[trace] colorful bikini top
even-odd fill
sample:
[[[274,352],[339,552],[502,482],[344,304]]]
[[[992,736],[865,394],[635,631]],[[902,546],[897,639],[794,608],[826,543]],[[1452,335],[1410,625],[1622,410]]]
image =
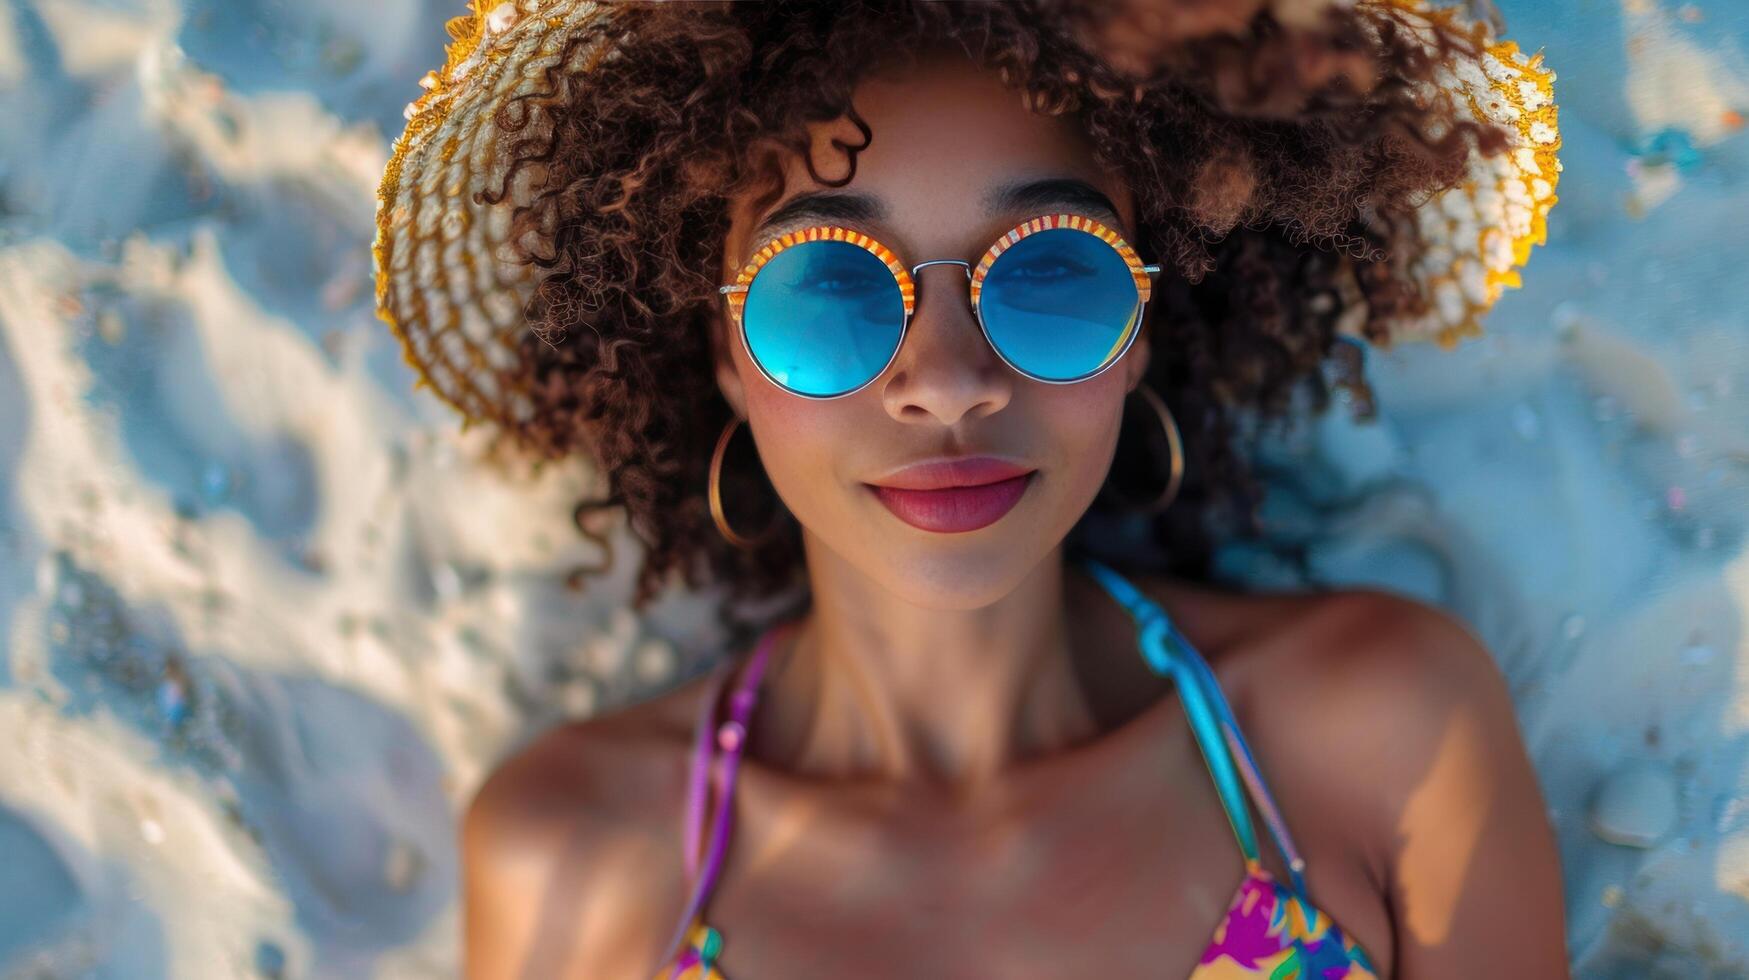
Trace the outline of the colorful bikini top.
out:
[[[1094,559],[1079,559],[1136,621],[1142,654],[1154,672],[1172,678],[1244,858],[1245,874],[1189,980],[1234,980],[1265,977],[1298,980],[1376,980],[1376,971],[1363,949],[1309,901],[1303,876],[1305,866],[1260,775],[1254,759],[1211,669],[1160,608],[1117,572]],[[703,919],[703,908],[720,869],[732,818],[732,788],[758,686],[775,636],[795,624],[793,620],[773,626],[759,640],[741,682],[730,698],[730,718],[714,730],[722,755],[713,757],[710,736],[713,710],[732,663],[727,663],[714,674],[701,708],[689,785],[683,854],[693,890],[667,951],[679,951],[664,960],[653,980],[729,980],[716,964],[724,937]],[[1244,799],[1248,789],[1289,868],[1289,882],[1277,880],[1260,862],[1257,835]],[[707,776],[719,800],[701,873],[699,847],[705,815]]]

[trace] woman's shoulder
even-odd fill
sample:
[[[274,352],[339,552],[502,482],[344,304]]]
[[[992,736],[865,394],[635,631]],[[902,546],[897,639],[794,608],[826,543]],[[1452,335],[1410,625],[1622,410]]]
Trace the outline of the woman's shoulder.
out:
[[[1341,723],[1348,732],[1359,717],[1421,729],[1434,724],[1427,711],[1505,697],[1506,691],[1497,663],[1476,634],[1453,613],[1413,598],[1374,588],[1352,588],[1300,593],[1250,594],[1145,577],[1137,585],[1172,611],[1182,630],[1207,656],[1237,714],[1256,716],[1260,725],[1287,718],[1302,722],[1322,718]]]
[[[569,821],[578,817],[618,813],[621,809],[661,802],[662,792],[679,786],[676,767],[684,763],[699,701],[708,678],[702,675],[655,696],[550,727],[506,755],[493,767],[470,802],[470,810],[481,809],[488,815],[520,822]]]
[[[1255,596],[1209,591],[1187,593],[1180,587],[1152,583],[1142,588],[1199,616],[1203,636],[1191,632],[1193,616],[1181,616],[1181,628],[1207,655],[1269,788],[1307,861],[1310,891],[1384,964],[1437,963],[1439,941],[1450,934],[1500,935],[1547,953],[1549,929],[1558,935],[1559,877],[1551,831],[1504,677],[1486,646],[1458,617],[1427,603],[1378,590],[1354,589],[1294,595]],[[1513,897],[1527,926],[1514,931],[1484,921],[1469,891]],[[1515,867],[1525,883],[1513,892]]]
[[[1357,588],[1307,593],[1256,596],[1212,590],[1194,591],[1187,608],[1197,608],[1205,638],[1186,632],[1204,650],[1274,793],[1293,826],[1326,835],[1330,844],[1351,849],[1381,881],[1400,865],[1405,832],[1431,839],[1459,832],[1466,805],[1503,807],[1524,822],[1543,819],[1507,682],[1486,645],[1459,617],[1434,605],[1379,589]],[[1184,603],[1182,587],[1151,582],[1154,596]],[[1441,806],[1415,803],[1439,795]]]
[[[1309,779],[1343,808],[1373,803],[1388,806],[1416,783],[1439,739],[1459,718],[1495,737],[1516,736],[1515,722],[1503,677],[1487,649],[1460,619],[1434,605],[1379,589],[1353,588],[1310,592],[1254,594],[1151,576],[1137,577],[1136,586],[1165,607],[1191,642],[1205,655],[1273,786]]]
[[[551,727],[507,755],[486,775],[467,803],[460,830],[468,977],[620,975],[653,962],[671,924],[661,917],[682,904],[681,827],[691,719],[706,679],[700,677],[653,698]]]

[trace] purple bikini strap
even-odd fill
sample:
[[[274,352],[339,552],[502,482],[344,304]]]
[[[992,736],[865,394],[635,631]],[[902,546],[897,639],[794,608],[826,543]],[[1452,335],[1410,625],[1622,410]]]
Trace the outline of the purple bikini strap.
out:
[[[710,755],[711,721],[721,691],[733,669],[733,660],[726,660],[712,674],[699,708],[686,804],[683,854],[687,882],[693,882],[698,874],[703,823],[705,815],[708,769]]]
[[[757,697],[757,691],[774,639],[793,623],[785,622],[769,628],[760,639],[730,700],[730,719],[715,729],[715,741],[724,750],[722,767],[712,766],[710,724],[717,696],[728,673],[727,666],[709,686],[699,717],[699,736],[696,740],[689,786],[684,847],[688,873],[693,879],[693,892],[667,945],[662,963],[671,961],[718,877],[732,820],[733,785],[747,731],[747,722]],[[718,802],[709,848],[701,874],[697,874],[698,831],[704,821],[706,773],[715,778]],[[688,964],[676,964],[670,976],[675,978]]]

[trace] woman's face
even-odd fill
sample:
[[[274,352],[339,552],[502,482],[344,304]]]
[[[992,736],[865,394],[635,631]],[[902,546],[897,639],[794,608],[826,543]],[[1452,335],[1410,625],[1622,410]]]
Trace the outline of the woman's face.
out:
[[[725,310],[717,376],[724,395],[751,428],[766,473],[808,537],[809,562],[840,560],[902,598],[932,608],[979,608],[1012,591],[1061,541],[1091,503],[1112,463],[1125,395],[1141,381],[1150,353],[1145,331],[1116,364],[1086,382],[1062,385],[1037,382],[1014,371],[988,346],[971,306],[965,269],[957,265],[935,265],[916,271],[916,307],[901,349],[877,379],[846,397],[828,400],[804,399],[773,385],[751,361]],[[1061,210],[1105,221],[1135,245],[1133,200],[1121,177],[1096,165],[1091,146],[1070,118],[1034,115],[1013,92],[957,54],[931,54],[906,70],[860,84],[852,99],[874,136],[858,155],[854,179],[839,189],[815,184],[799,157],[786,161],[784,195],[755,214],[747,197],[734,202],[721,282],[730,283],[751,252],[774,235],[814,224],[841,224],[866,233],[892,248],[907,268],[935,258],[976,262],[998,237],[1025,219]],[[946,455],[996,455],[1034,469],[1017,503],[993,523],[966,532],[925,530],[899,519],[870,485],[906,464]],[[814,193],[866,197],[874,217],[849,219],[842,209],[767,230],[758,227],[779,209]],[[813,127],[815,169],[826,180],[842,180],[848,163],[832,140],[860,146],[862,134],[847,118]],[[1089,189],[1071,197],[1058,193],[998,211],[986,206],[997,191],[1038,181],[1078,181]],[[1097,205],[1102,194],[1116,210],[1115,218]]]

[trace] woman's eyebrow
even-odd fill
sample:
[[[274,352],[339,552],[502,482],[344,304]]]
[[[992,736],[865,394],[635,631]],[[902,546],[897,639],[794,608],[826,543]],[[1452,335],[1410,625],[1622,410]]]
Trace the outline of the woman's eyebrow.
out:
[[[1110,198],[1090,183],[1077,178],[1053,177],[1038,179],[1023,179],[996,186],[986,193],[983,200],[985,212],[992,216],[1017,213],[1033,215],[1056,207],[1109,222],[1116,228],[1122,228],[1121,217]],[[881,198],[867,193],[842,191],[820,191],[802,194],[790,199],[760,222],[750,237],[751,241],[763,241],[783,232],[816,224],[884,221],[890,212]]]
[[[1030,215],[1055,208],[1062,208],[1110,223],[1115,228],[1122,228],[1122,220],[1115,205],[1108,197],[1089,182],[1075,178],[1059,177],[1016,181],[997,186],[987,193],[984,200],[985,211],[991,215],[1020,212]]]
[[[888,210],[880,198],[863,192],[821,191],[797,195],[772,212],[757,226],[750,237],[753,242],[763,241],[782,232],[809,225],[848,222],[878,222],[886,219]]]

